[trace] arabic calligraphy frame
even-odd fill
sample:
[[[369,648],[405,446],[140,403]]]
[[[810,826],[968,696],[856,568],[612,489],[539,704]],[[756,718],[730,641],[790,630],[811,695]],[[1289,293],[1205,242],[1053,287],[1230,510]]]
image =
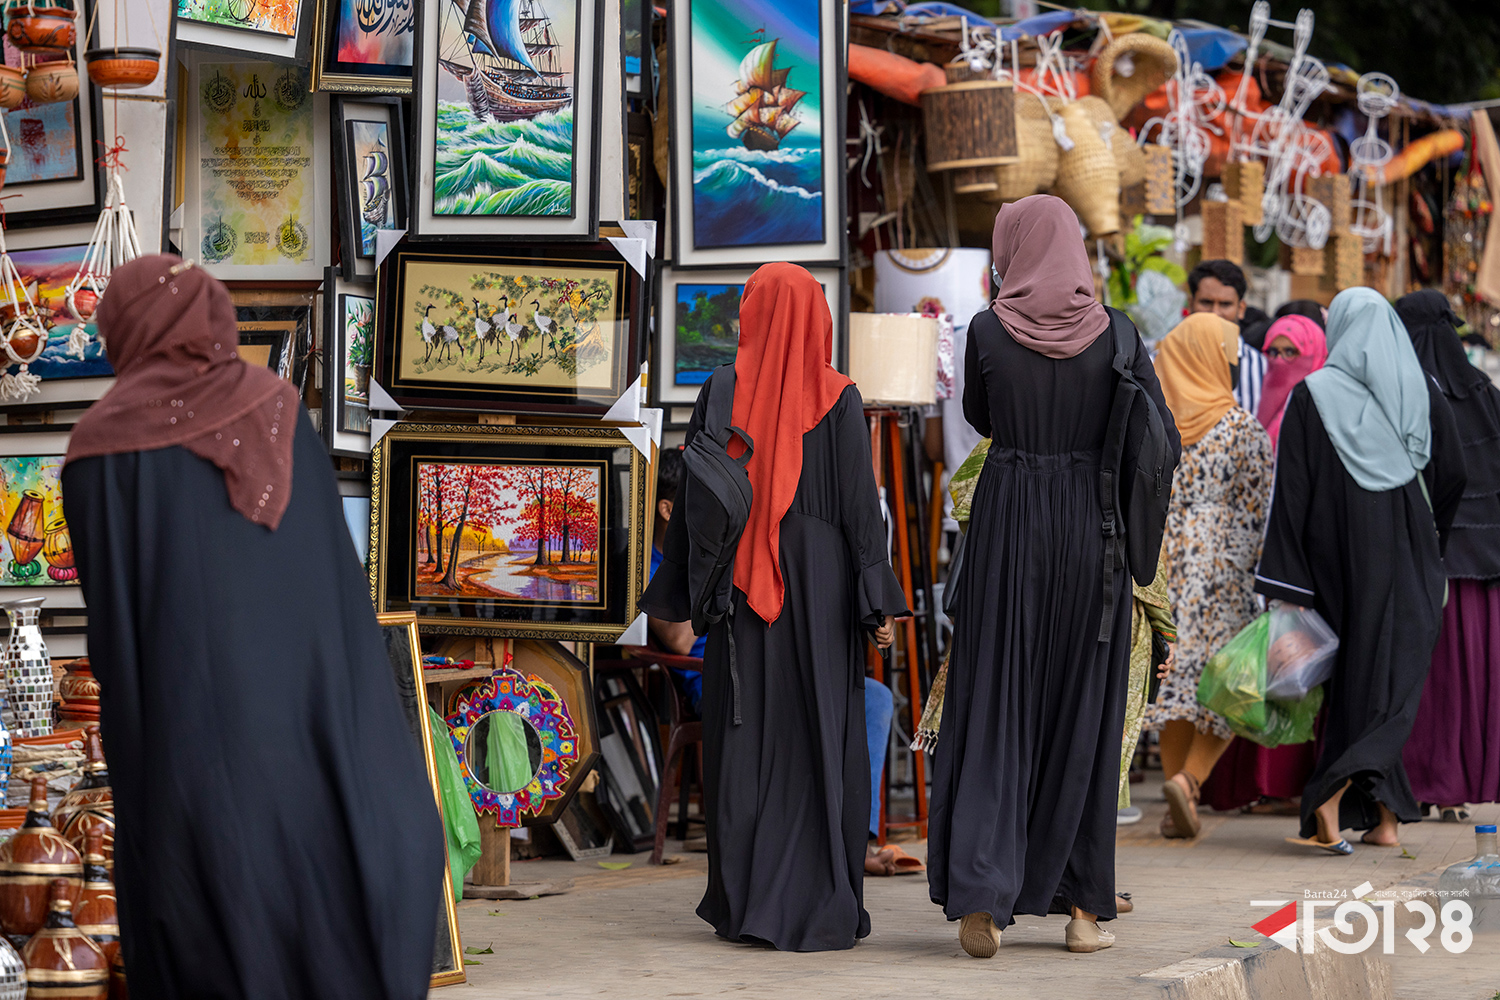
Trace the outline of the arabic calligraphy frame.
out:
[[[311,57],[314,88],[320,91],[361,94],[409,95],[412,90],[412,68],[395,66],[391,64],[367,64],[396,70],[396,72],[360,71],[343,68],[329,69],[334,64],[344,67],[357,64],[342,63],[332,55],[337,39],[336,29],[342,0],[303,0],[317,5]],[[412,12],[413,34],[418,16],[416,0],[407,0]],[[415,39],[412,52],[415,58]]]
[[[410,184],[406,158],[407,129],[401,100],[396,96],[331,96],[330,118],[332,127],[332,143],[336,181],[341,270],[344,279],[373,278],[376,268],[374,255],[360,255],[357,251],[360,232],[356,191],[359,180],[353,156],[349,125],[354,121],[364,121],[383,114],[390,138],[389,151],[391,166],[392,196],[396,203],[396,230],[405,230],[408,221]]]

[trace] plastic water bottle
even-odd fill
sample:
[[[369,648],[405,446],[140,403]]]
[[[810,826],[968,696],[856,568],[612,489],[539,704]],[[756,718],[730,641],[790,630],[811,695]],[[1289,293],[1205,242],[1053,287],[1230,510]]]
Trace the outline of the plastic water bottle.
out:
[[[1456,898],[1466,899],[1474,912],[1473,926],[1475,930],[1500,930],[1500,850],[1497,846],[1497,827],[1493,825],[1477,825],[1475,829],[1476,839],[1476,856],[1471,860],[1457,863],[1448,867],[1439,879],[1439,887],[1444,902]]]

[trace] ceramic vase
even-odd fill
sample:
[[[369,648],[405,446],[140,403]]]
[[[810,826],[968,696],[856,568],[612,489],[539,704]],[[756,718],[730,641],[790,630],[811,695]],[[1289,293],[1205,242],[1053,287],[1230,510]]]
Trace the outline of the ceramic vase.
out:
[[[70,905],[77,899],[82,887],[82,856],[52,825],[48,816],[45,778],[37,777],[32,781],[31,800],[25,824],[10,840],[0,845],[0,929],[14,941],[25,939],[40,930],[47,921],[51,887],[56,879],[61,881],[67,891],[65,897]]]
[[[66,674],[57,682],[57,699],[59,703],[59,714],[61,721],[89,725],[97,725],[100,717],[100,686],[91,671],[90,661],[85,657],[70,662],[65,666]]]
[[[49,910],[45,924],[26,944],[21,953],[28,981],[27,1000],[106,1000],[109,990],[110,970],[109,961],[95,942],[75,925],[67,880],[59,879],[51,882]]]
[[[128,1000],[128,988],[123,957],[123,953],[117,951],[111,962],[110,975],[110,985],[108,1000]]]
[[[10,638],[3,656],[7,700],[0,710],[0,720],[13,737],[49,735],[52,731],[54,682],[49,659],[38,621],[44,598],[26,598],[2,604],[10,619]]]
[[[90,726],[87,730],[84,776],[62,800],[54,811],[53,824],[80,853],[85,850],[88,837],[97,831],[102,838],[102,853],[106,867],[112,871],[115,827],[111,783],[105,762],[98,726]]]
[[[74,920],[77,927],[91,938],[109,960],[113,960],[120,947],[120,933],[114,885],[104,866],[102,831],[95,829],[88,834],[83,867],[83,886],[79,902],[74,912]]]
[[[0,937],[0,1000],[25,1000],[27,989],[27,982],[24,963],[18,951],[5,939]]]

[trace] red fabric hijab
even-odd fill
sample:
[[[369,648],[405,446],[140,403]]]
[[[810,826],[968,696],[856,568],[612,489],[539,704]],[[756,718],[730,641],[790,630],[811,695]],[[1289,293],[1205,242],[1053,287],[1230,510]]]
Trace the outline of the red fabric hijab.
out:
[[[805,268],[786,263],[770,263],[758,269],[744,287],[741,304],[732,423],[750,435],[755,447],[746,469],[754,492],[748,522],[735,554],[734,584],[747,595],[748,605],[768,624],[778,619],[784,600],[784,585],[779,566],[779,527],[795,496],[802,470],[803,438],[829,412],[851,380],[831,366],[832,321],[823,287]],[[737,437],[731,440],[731,455],[743,454],[744,444]]]
[[[1017,342],[1048,357],[1062,359],[1077,356],[1110,326],[1109,313],[1094,299],[1094,282],[1076,214],[1063,200],[1051,195],[1032,195],[1002,206],[995,220],[992,248],[995,271],[1002,284],[991,307]]]
[[[1328,352],[1324,330],[1304,315],[1289,314],[1274,321],[1267,331],[1264,342],[1267,347],[1279,336],[1286,336],[1298,350],[1298,356],[1290,359],[1277,357],[1269,359],[1257,417],[1267,431],[1274,451],[1278,443],[1279,432],[1288,399],[1295,386],[1313,372],[1321,368],[1327,360]]]
[[[138,258],[115,270],[94,318],[118,379],[106,395],[88,410],[72,431],[66,462],[102,455],[154,450],[180,445],[223,470],[231,506],[248,519],[275,531],[291,497],[292,447],[299,404],[295,388],[267,369],[239,360],[236,315],[226,287],[206,272],[169,254]]]

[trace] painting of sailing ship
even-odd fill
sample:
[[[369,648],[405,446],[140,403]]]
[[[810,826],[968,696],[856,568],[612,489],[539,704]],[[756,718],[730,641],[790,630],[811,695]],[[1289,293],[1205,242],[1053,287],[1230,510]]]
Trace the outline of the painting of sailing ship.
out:
[[[416,468],[416,516],[412,543],[415,597],[466,597],[554,604],[594,604],[600,602],[605,468],[603,463],[558,464],[418,462]]]
[[[301,0],[177,0],[176,11],[179,19],[263,32],[288,37],[296,36],[301,10]]]
[[[357,172],[357,211],[361,234],[359,256],[374,257],[377,230],[398,228],[395,196],[398,182],[393,174],[390,129],[387,121],[369,121],[347,120],[349,154]]]
[[[690,11],[693,239],[697,248],[821,242],[824,238],[820,3],[774,0],[693,0]]]
[[[574,212],[575,163],[574,122],[579,0],[432,0],[439,7],[436,88],[433,214],[473,216],[571,216]]]

